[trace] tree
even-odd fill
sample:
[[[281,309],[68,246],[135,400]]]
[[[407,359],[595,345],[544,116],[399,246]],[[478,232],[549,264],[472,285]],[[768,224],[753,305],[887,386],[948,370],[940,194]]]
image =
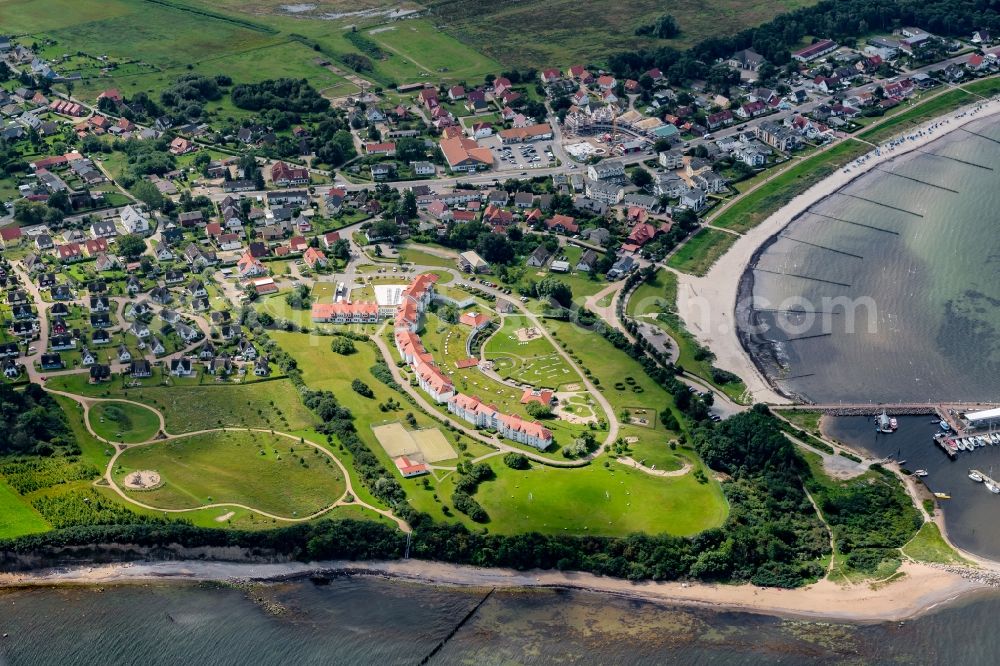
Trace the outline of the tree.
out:
[[[146,245],[143,238],[135,234],[127,234],[117,238],[116,243],[118,253],[125,257],[131,261],[139,257],[146,249]]]
[[[553,414],[550,406],[540,403],[542,402],[532,401],[526,405],[525,410],[528,414],[530,416],[537,419],[546,419],[551,418]]]
[[[653,179],[651,174],[645,168],[639,167],[635,169],[631,175],[631,180],[633,184],[640,188],[644,188],[652,184]]]
[[[336,353],[342,355],[349,355],[355,353],[356,349],[351,339],[343,336],[336,336],[331,343],[331,350]]]
[[[131,187],[131,191],[134,196],[145,204],[151,209],[161,209],[163,205],[163,195],[152,182],[144,179],[138,181]]]
[[[345,239],[338,239],[330,248],[331,255],[335,258],[341,260],[346,260],[350,258],[350,247],[348,241]]]
[[[550,276],[542,279],[535,287],[536,295],[540,298],[547,296],[563,307],[569,307],[572,303],[572,289],[566,284],[554,277]]]
[[[513,452],[511,452],[504,455],[503,459],[505,464],[512,469],[523,470],[530,468],[530,461],[524,454]]]

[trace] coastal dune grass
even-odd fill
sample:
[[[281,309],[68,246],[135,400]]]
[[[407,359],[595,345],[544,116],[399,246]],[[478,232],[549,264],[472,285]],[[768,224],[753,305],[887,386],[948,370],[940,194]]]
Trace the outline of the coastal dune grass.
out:
[[[130,496],[143,503],[165,509],[189,509],[215,503],[237,503],[284,517],[305,516],[328,506],[340,498],[346,487],[342,472],[326,456],[312,447],[287,438],[257,432],[228,431],[197,435],[130,448],[119,457],[114,470],[115,481]],[[153,470],[160,473],[163,483],[157,489],[140,491],[125,489],[123,483],[130,473],[140,470]]]
[[[960,556],[944,539],[936,523],[926,522],[910,542],[903,546],[902,553],[908,557],[918,561],[941,564],[972,564],[967,560]]]

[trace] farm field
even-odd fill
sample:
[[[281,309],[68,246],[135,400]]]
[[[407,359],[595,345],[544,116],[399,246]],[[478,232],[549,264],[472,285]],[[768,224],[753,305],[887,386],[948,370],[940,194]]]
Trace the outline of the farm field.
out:
[[[92,406],[88,415],[91,426],[98,435],[112,442],[136,443],[146,441],[154,437],[159,430],[159,419],[153,411],[127,402],[99,402]]]
[[[150,490],[134,491],[126,489],[127,494],[144,503],[166,509],[187,509],[207,504],[233,502],[285,517],[305,516],[328,506],[341,497],[346,488],[342,472],[320,452],[296,441],[263,433],[233,432],[209,433],[130,448],[119,457],[114,472],[115,481],[121,487],[130,474],[139,470],[154,470],[162,476],[162,486]]]
[[[680,271],[700,276],[705,275],[716,261],[729,250],[738,238],[736,235],[708,227],[704,227],[693,236],[667,261],[667,265]]]
[[[497,479],[481,483],[475,497],[490,515],[489,530],[498,533],[516,533],[534,531],[548,534],[622,536],[638,532],[653,534],[691,535],[722,524],[728,512],[727,504],[718,483],[699,484],[692,473],[677,477],[664,478],[652,476],[612,461],[607,468],[600,463],[569,470],[535,465],[529,470],[511,470],[495,458],[490,464],[497,473]],[[450,476],[437,489],[438,497],[451,497]]]
[[[302,404],[297,391],[290,381],[281,379],[245,384],[154,386],[126,389],[118,381],[96,386],[90,385],[86,374],[52,377],[48,383],[51,387],[82,395],[105,397],[126,397],[163,411],[168,432],[176,434],[223,427],[273,428],[288,431],[306,427],[313,422],[313,416]]]

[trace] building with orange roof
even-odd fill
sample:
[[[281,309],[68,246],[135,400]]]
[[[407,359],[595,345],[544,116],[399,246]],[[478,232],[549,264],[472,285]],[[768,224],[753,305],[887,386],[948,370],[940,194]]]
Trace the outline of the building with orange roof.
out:
[[[489,148],[482,147],[474,140],[460,136],[442,138],[439,145],[442,153],[452,171],[471,172],[481,168],[490,168],[493,164],[493,155]]]
[[[491,320],[485,313],[479,312],[466,312],[461,315],[459,319],[459,323],[470,327],[476,330],[478,330],[489,324]]]
[[[349,303],[345,302],[337,303],[316,303],[312,305],[311,314],[312,320],[318,323],[351,324],[378,323],[380,319],[378,303],[364,302]]]
[[[406,456],[399,456],[393,461],[401,475],[405,478],[409,478],[429,473],[429,469],[426,464],[414,461]]]
[[[546,389],[526,389],[523,394],[520,400],[520,404],[527,404],[531,402],[537,402],[545,406],[550,406],[554,395],[553,391]]]

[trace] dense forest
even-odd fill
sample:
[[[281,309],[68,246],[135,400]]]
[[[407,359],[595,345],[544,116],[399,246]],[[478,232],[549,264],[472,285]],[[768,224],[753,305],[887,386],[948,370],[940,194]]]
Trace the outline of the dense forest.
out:
[[[843,41],[855,39],[877,31],[890,32],[895,28],[912,25],[942,36],[969,37],[974,30],[985,28],[995,32],[1000,31],[1000,3],[990,0],[824,0],[818,4],[780,15],[759,27],[747,29],[735,35],[710,38],[683,52],[669,47],[642,49],[616,54],[609,58],[609,67],[616,75],[639,79],[642,73],[653,67],[659,67],[674,85],[699,78],[707,78],[713,62],[741,49],[752,48],[776,65],[784,65],[790,61],[790,53],[805,37],[828,38]]]

